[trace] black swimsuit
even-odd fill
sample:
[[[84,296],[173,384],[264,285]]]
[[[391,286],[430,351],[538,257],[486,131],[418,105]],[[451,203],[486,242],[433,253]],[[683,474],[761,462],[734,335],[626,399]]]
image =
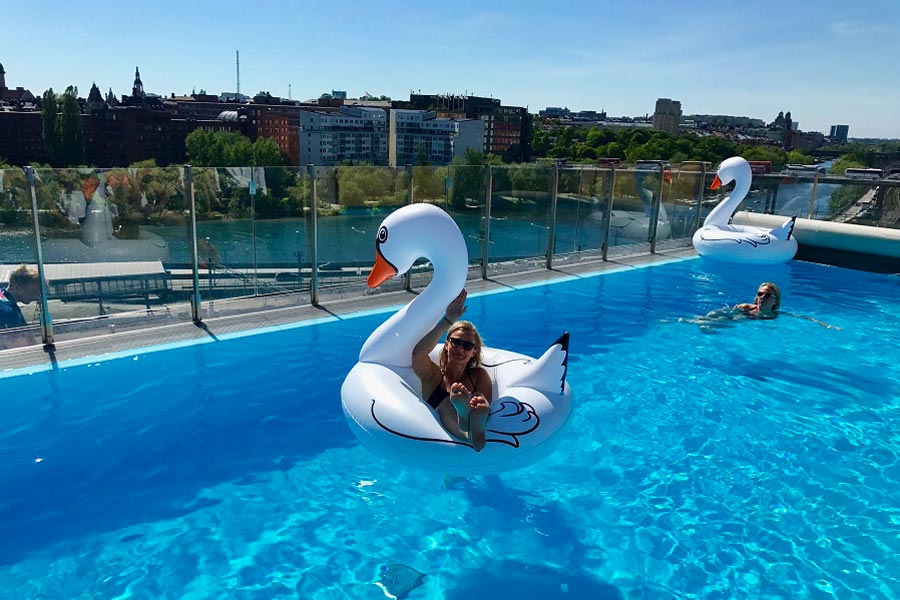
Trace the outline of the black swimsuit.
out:
[[[439,406],[451,393],[443,387],[443,375],[441,381],[439,384],[427,399],[427,403],[434,409],[437,410]],[[474,389],[474,382],[466,370],[465,374]]]

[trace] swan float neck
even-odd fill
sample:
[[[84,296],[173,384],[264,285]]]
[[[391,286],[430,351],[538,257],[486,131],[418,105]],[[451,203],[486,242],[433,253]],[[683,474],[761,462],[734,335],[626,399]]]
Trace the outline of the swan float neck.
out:
[[[752,171],[748,162],[740,157],[732,157],[722,162],[712,185],[712,189],[716,189],[721,185],[725,185],[735,180],[735,187],[730,194],[711,211],[704,221],[704,226],[711,226],[722,227],[728,225],[733,214],[749,192],[752,178]]]
[[[396,212],[385,219],[378,231],[376,266],[368,281],[369,287],[376,287],[388,277],[408,271],[417,259],[424,257],[432,263],[434,273],[430,284],[410,302],[377,328],[361,348],[359,362],[372,362],[389,366],[410,367],[413,348],[443,316],[445,308],[465,286],[468,270],[468,253],[463,236],[453,219],[441,209],[429,204],[418,204],[405,207],[402,218],[395,218]]]

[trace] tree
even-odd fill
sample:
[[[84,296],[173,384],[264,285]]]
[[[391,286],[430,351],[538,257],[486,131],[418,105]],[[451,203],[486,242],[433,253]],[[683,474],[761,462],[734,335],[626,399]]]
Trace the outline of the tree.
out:
[[[480,202],[484,200],[485,180],[485,166],[503,164],[497,155],[481,153],[471,149],[467,149],[463,157],[455,157],[451,162],[450,168],[451,180],[450,203],[455,208],[464,208],[466,198],[472,198]]]
[[[210,132],[202,129],[198,129],[190,133],[185,140],[185,147],[188,160],[192,165],[217,167],[234,166],[279,166],[287,164],[287,160],[283,153],[279,150],[276,142],[269,138],[260,138],[252,143],[247,137],[235,132]]]
[[[42,100],[42,138],[47,155],[51,164],[56,165],[59,163],[59,143],[60,141],[58,127],[59,123],[58,106],[57,96],[51,87],[43,93]]]
[[[80,109],[77,94],[77,86],[68,86],[62,96],[61,111],[59,119],[59,152],[62,163],[67,166],[79,165],[84,163],[84,149],[83,130]]]

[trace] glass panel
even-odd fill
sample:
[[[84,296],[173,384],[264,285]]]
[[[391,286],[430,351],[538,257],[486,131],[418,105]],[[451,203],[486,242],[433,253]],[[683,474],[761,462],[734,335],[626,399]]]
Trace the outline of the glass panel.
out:
[[[554,167],[546,165],[496,166],[493,171],[491,239],[492,243],[490,273],[499,274],[544,265],[549,243],[551,192]]]
[[[193,171],[195,200],[197,215],[197,242],[200,273],[200,295],[202,300],[203,316],[215,316],[227,308],[223,305],[217,308],[216,301],[230,298],[252,296],[257,292],[257,284],[253,277],[253,245],[251,207],[259,198],[269,196],[269,188],[262,168],[240,167],[214,168],[194,167]],[[251,190],[255,191],[256,199],[251,199]]]
[[[632,168],[616,169],[615,187],[610,217],[609,250],[608,257],[649,252],[649,230],[651,209],[654,195],[659,193],[659,173],[654,171]]]
[[[209,314],[222,315],[309,303],[309,292],[311,272],[307,215],[311,201],[310,175],[303,168],[279,166],[206,169],[194,169],[196,184],[198,171],[204,189],[196,192],[198,212],[198,245],[200,268],[200,293]],[[211,173],[218,181],[217,196],[211,196],[208,178]]]
[[[43,256],[48,287],[49,308],[54,324],[54,336],[57,341],[159,323],[164,324],[191,317],[185,302],[189,299],[173,282],[173,275],[168,269],[172,250],[166,238],[153,231],[153,226],[184,227],[186,206],[180,169],[137,168],[119,169],[85,169],[36,169],[36,192],[39,206]]]
[[[24,264],[34,268],[37,262],[34,236],[30,189],[24,171],[17,168],[0,169],[0,350],[40,343],[40,300],[24,303],[25,297],[20,297],[13,306],[12,293],[4,293],[9,284],[10,273]]]
[[[691,238],[698,225],[698,208],[701,204],[704,191],[715,172],[712,163],[684,162],[676,169],[670,170],[669,178],[666,182],[658,229],[657,249],[689,246]]]
[[[410,174],[407,169],[365,166],[341,166],[317,169],[318,212],[317,217],[318,244],[317,255],[319,290],[320,298],[357,297],[366,291],[366,279],[374,262],[374,246],[378,226],[389,213],[408,202]],[[399,289],[403,284],[399,278],[386,283],[378,290]]]
[[[604,194],[604,178],[608,176],[609,171],[595,168],[563,169],[559,171],[555,254],[560,258],[554,260],[564,262],[570,259],[584,260],[601,257],[604,210],[606,199],[608,195],[608,183]]]
[[[439,170],[447,174],[445,181],[446,199],[442,207],[454,218],[462,233],[468,250],[469,279],[481,277],[481,272],[483,249],[484,222],[487,213],[486,192],[488,170],[485,166],[471,165],[456,165]],[[488,261],[490,261],[496,246],[489,242],[487,250]],[[491,230],[496,225],[496,218],[492,216]],[[491,231],[491,240],[495,236]]]

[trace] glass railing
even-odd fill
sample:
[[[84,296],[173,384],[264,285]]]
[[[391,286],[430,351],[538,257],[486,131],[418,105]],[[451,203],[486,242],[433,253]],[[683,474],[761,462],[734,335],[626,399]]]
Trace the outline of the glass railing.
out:
[[[484,166],[400,167],[337,166],[203,168],[37,169],[30,185],[26,170],[11,167],[0,171],[0,289],[6,288],[10,273],[20,265],[41,265],[46,283],[44,299],[23,306],[24,331],[0,328],[0,348],[25,340],[57,340],[280,307],[305,305],[398,289],[421,289],[431,278],[431,264],[420,259],[408,277],[390,281],[377,292],[367,291],[365,281],[374,258],[374,241],[379,224],[391,212],[411,202],[428,202],[443,207],[459,224],[468,248],[469,277],[473,279],[689,246],[691,237],[711,209],[729,192],[708,190],[715,171],[709,163],[685,163],[674,168],[660,162],[643,169],[624,166],[582,167],[543,164]],[[798,176],[756,175],[740,210],[890,227],[900,223],[900,180],[860,181],[822,175]]]

